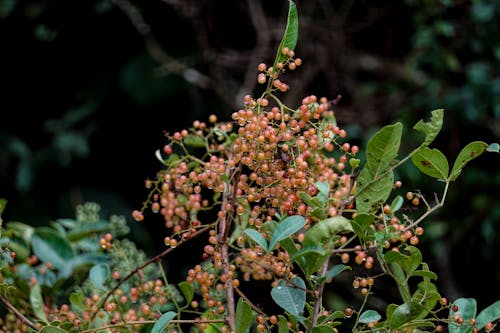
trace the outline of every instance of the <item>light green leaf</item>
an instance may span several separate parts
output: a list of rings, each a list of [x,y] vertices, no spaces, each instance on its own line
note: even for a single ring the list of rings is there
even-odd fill
[[[92,267],[89,273],[89,277],[92,284],[96,287],[103,290],[105,289],[104,283],[105,283],[110,274],[110,270],[108,265],[106,264],[97,264]]]
[[[496,321],[496,320],[500,319],[500,300],[499,300],[484,309],[477,315],[476,320],[476,326],[480,331],[487,323]]]
[[[292,280],[293,284],[286,281],[282,279],[271,291],[271,296],[274,301],[282,308],[296,318],[299,318],[303,311],[305,306],[306,296],[306,289],[304,281],[299,277],[293,277]]]
[[[157,320],[152,328],[150,333],[159,333],[164,332],[168,324],[176,315],[176,313],[172,311],[170,311],[165,313]]]
[[[289,6],[287,22],[283,36],[277,51],[277,53],[274,64],[274,68],[278,62],[283,62],[287,57],[281,53],[283,48],[287,47],[291,50],[294,50],[296,46],[298,38],[298,30],[299,26],[297,9],[295,4],[293,1],[289,0]]]
[[[373,310],[367,310],[360,315],[359,320],[360,323],[364,323],[364,324],[379,320],[382,318],[380,314],[377,311]]]
[[[414,154],[411,159],[414,165],[423,173],[429,176],[440,179],[447,179],[449,171],[449,167],[448,162],[445,156],[437,149],[431,149],[427,147],[424,147]]]
[[[252,311],[250,305],[246,302],[245,302],[243,298],[240,298],[237,305],[236,310],[236,333],[244,333],[248,332],[250,327],[252,323]]]
[[[413,128],[418,131],[423,133],[425,137],[423,144],[423,146],[427,146],[432,143],[441,130],[443,122],[444,110],[442,109],[436,109],[431,112],[431,118],[429,122],[425,122],[421,119]]]
[[[456,180],[460,174],[463,168],[467,163],[481,155],[486,149],[488,145],[484,142],[480,141],[474,141],[465,146],[460,152],[457,157],[453,166],[449,179],[452,181]]]
[[[279,241],[287,238],[293,234],[301,229],[306,223],[306,221],[304,217],[297,215],[289,216],[280,222],[276,228],[273,233],[268,247],[269,251],[272,251]]]
[[[32,286],[30,293],[30,303],[34,313],[39,319],[46,323],[48,323],[48,321],[44,311],[44,304],[40,286],[38,283]]]
[[[263,248],[264,251],[268,252],[268,244],[266,240],[262,235],[261,233],[254,229],[245,229],[244,232],[254,241]]]

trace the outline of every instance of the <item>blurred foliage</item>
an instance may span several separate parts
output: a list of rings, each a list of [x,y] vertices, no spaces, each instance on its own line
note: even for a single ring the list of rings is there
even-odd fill
[[[77,204],[91,200],[101,203],[103,209],[126,214],[143,199],[142,181],[159,169],[153,152],[163,144],[162,132],[185,127],[195,119],[204,119],[212,112],[225,119],[239,106],[242,95],[256,90],[255,68],[259,62],[269,62],[281,35],[287,2],[208,0],[164,1],[102,0],[87,1],[5,0],[0,2],[1,80],[2,84],[0,142],[0,195],[9,199],[6,217],[42,224],[51,217],[69,215]],[[379,1],[375,4],[368,0],[319,1],[297,1],[301,30],[296,52],[304,61],[301,75],[290,75],[291,90],[287,97],[292,100],[311,94],[332,98],[343,95],[337,107],[337,118],[350,129],[350,136],[364,142],[380,126],[399,119],[410,126],[433,109],[445,108],[445,127],[435,143],[446,155],[454,158],[464,143],[475,140],[498,141],[500,134],[500,3],[493,0],[431,0]],[[495,288],[500,280],[500,268],[495,257],[500,240],[500,212],[498,156],[492,155],[471,164],[467,173],[452,188],[447,204],[427,227],[424,239],[432,250],[435,269],[448,282],[442,289],[452,298],[465,295],[478,284]],[[423,183],[423,176],[409,168],[398,175],[403,181]],[[481,304],[490,303],[495,293],[486,287],[478,299]],[[151,223],[151,243],[161,247],[161,238]],[[483,273],[479,276],[466,273],[471,266],[480,266]],[[430,186],[419,190],[431,196],[434,189]]]

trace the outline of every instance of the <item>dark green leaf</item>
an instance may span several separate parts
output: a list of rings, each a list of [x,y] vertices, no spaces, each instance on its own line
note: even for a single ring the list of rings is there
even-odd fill
[[[176,313],[172,311],[171,311],[164,313],[155,323],[151,330],[151,333],[160,333],[164,332],[168,324],[176,315]]]
[[[447,179],[449,171],[449,167],[448,162],[445,156],[437,149],[431,149],[427,147],[424,147],[414,154],[411,159],[414,165],[423,173],[429,176],[440,179]]]
[[[93,235],[107,232],[112,231],[112,226],[109,222],[102,220],[104,221],[91,222],[83,224],[79,224],[72,229],[72,230],[68,232],[66,236],[69,241],[74,242]]]
[[[188,304],[192,301],[194,294],[194,288],[191,283],[185,282],[187,281],[183,281],[179,283],[178,286],[184,297],[187,304]]]
[[[472,328],[469,323],[469,319],[475,318],[477,309],[477,304],[475,298],[459,298],[453,302],[452,306],[450,306],[449,317],[452,318],[456,314],[460,316],[464,319],[464,323],[460,325],[451,320],[448,327],[450,333],[468,333],[472,332]],[[457,306],[457,312],[453,311],[454,306]]]
[[[0,218],[6,206],[7,202],[7,200],[3,198],[0,198]]]
[[[491,323],[499,319],[500,319],[500,300],[499,300],[484,309],[477,315],[476,320],[476,326],[479,330],[483,328],[487,323],[491,322]]]
[[[105,283],[110,274],[110,270],[108,265],[106,264],[99,264],[92,267],[89,273],[89,277],[92,284],[96,287],[100,289],[105,289],[104,283]]]
[[[273,233],[268,247],[269,251],[272,251],[279,241],[287,238],[293,234],[301,229],[306,223],[306,221],[304,217],[297,215],[289,216],[284,219],[280,222],[276,228]]]
[[[488,145],[484,142],[480,141],[476,141],[470,143],[463,148],[460,152],[456,159],[449,177],[450,181],[455,181],[461,173],[463,168],[467,163],[481,155],[486,149]]]
[[[51,262],[55,268],[61,269],[68,264],[66,262],[74,257],[74,251],[68,241],[53,230],[46,228],[38,228],[35,232],[32,238],[32,245],[33,251],[43,262]]]
[[[327,325],[320,325],[313,327],[312,332],[313,333],[334,333],[336,332],[331,326]]]
[[[299,277],[293,277],[292,280],[293,284],[286,281],[282,279],[271,291],[271,296],[274,301],[282,308],[296,318],[299,318],[303,311],[305,306],[306,296],[305,282]]]
[[[261,233],[254,229],[245,229],[244,232],[254,241],[263,248],[264,251],[268,252],[268,244],[266,240],[262,235]]]
[[[247,333],[252,323],[252,311],[250,305],[246,302],[245,302],[243,298],[239,298],[237,306],[236,309],[236,333]]]

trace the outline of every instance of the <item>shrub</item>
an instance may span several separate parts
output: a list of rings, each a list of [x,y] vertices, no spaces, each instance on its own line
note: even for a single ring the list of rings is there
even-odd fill
[[[220,122],[212,115],[207,122],[195,121],[192,128],[166,134],[167,144],[155,154],[164,166],[153,179],[145,181],[149,194],[142,207],[132,212],[133,218],[141,223],[150,213],[159,215],[166,233],[164,251],[149,259],[126,237],[129,231],[123,217],[101,218],[98,204],[89,203],[78,207],[76,219],[58,219],[49,227],[34,227],[18,222],[8,222],[2,234],[1,301],[9,312],[4,315],[1,331],[6,332],[38,331],[44,333],[85,332],[250,332],[339,332],[407,332],[440,331],[461,332],[492,331],[500,317],[500,300],[478,313],[475,298],[460,298],[451,302],[441,296],[435,283],[438,277],[425,262],[418,246],[424,231],[423,221],[444,205],[447,193],[466,165],[485,152],[498,152],[499,145],[476,141],[464,146],[450,168],[448,160],[432,143],[441,130],[444,110],[432,110],[428,120],[419,120],[405,138],[416,143],[410,153],[400,154],[399,149],[403,136],[403,124],[395,123],[379,129],[364,148],[350,143],[348,134],[336,120],[334,109],[337,101],[313,95],[304,97],[298,106],[284,105],[281,96],[291,88],[285,82],[285,73],[296,70],[303,61],[294,54],[298,33],[298,14],[294,3],[290,1],[287,25],[273,65],[259,64],[257,80],[264,88],[260,97],[244,96],[242,108],[233,113],[230,121]],[[188,270],[183,281],[171,282],[162,265],[162,259],[181,248],[188,246],[201,236],[206,238],[200,261]],[[395,176],[396,169],[410,161],[419,171],[442,184],[442,192],[430,197]],[[356,305],[337,309],[325,303],[326,291],[337,286],[352,289],[359,301]],[[376,308],[369,305],[379,281],[396,287],[398,298]],[[263,282],[275,307],[270,310],[255,303],[253,292]],[[343,276],[349,276],[350,286],[340,283]]]

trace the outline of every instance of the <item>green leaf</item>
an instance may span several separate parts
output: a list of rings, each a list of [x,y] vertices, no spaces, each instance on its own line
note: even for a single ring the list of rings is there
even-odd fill
[[[445,156],[437,149],[431,149],[427,147],[424,147],[414,154],[411,159],[414,165],[423,173],[429,176],[440,179],[447,179],[449,171],[449,167],[448,162]]]
[[[61,269],[67,265],[67,261],[72,259],[75,255],[73,249],[68,241],[53,230],[46,228],[39,228],[35,230],[32,239],[32,247],[34,254],[38,256],[43,262],[51,262],[55,268]]]
[[[179,283],[178,286],[182,293],[184,297],[187,304],[189,304],[192,300],[194,296],[194,288],[191,283],[185,282],[187,281],[183,281]]]
[[[306,296],[306,289],[304,281],[299,277],[292,278],[292,283],[282,280],[276,286],[272,288],[271,292],[271,296],[274,301],[282,308],[296,318],[299,318],[303,311],[305,306]]]
[[[72,292],[69,297],[70,305],[71,303],[71,308],[78,313],[80,313],[85,309],[85,305],[84,300],[85,302],[85,296],[84,296],[82,291],[81,290],[76,292]]]
[[[7,202],[7,200],[3,198],[0,198],[0,218],[6,206]]]
[[[48,323],[48,321],[44,311],[44,304],[40,286],[38,283],[32,286],[30,293],[30,303],[33,311],[37,317],[38,318],[46,323]]]
[[[39,333],[66,333],[69,332],[65,330],[57,327],[51,326],[45,326],[40,329]]]
[[[103,221],[91,222],[92,223],[79,224],[73,229],[67,233],[66,237],[70,242],[74,242],[93,235],[107,232],[112,230],[112,226],[109,222],[102,220]]]
[[[392,313],[390,319],[389,324],[392,329],[396,329],[416,318],[420,314],[422,310],[422,306],[420,304],[413,302],[409,302],[398,306]]]
[[[460,152],[457,157],[453,166],[449,179],[452,181],[456,180],[460,174],[463,168],[467,163],[481,155],[486,149],[488,145],[484,142],[480,141],[474,141],[465,146]]]
[[[404,254],[405,260],[405,268],[408,273],[408,275],[410,275],[419,267],[422,262],[422,255],[420,251],[417,247],[413,246],[408,246],[404,249],[410,253],[408,255]]]
[[[196,148],[201,148],[206,147],[206,143],[203,137],[196,135],[189,134],[189,135],[183,138],[183,141],[186,146],[188,146]]]
[[[296,46],[298,38],[298,29],[299,25],[298,18],[298,14],[296,6],[293,1],[289,0],[289,6],[287,22],[283,36],[277,51],[277,53],[273,67],[276,67],[276,63],[285,61],[286,56],[281,53],[283,48],[287,47],[291,50],[294,50]]]
[[[476,326],[480,331],[487,323],[496,321],[496,320],[500,319],[500,300],[499,300],[484,309],[477,315],[476,320]]]
[[[404,202],[404,200],[402,196],[401,195],[397,195],[393,200],[391,204],[391,209],[392,213],[394,213],[399,210],[402,206]]]
[[[304,217],[297,215],[289,216],[280,222],[276,228],[273,233],[268,247],[269,251],[272,251],[278,242],[289,237],[290,236],[301,229],[306,223],[306,221]]]
[[[343,271],[347,270],[351,270],[353,269],[349,266],[342,264],[338,264],[336,265],[335,265],[328,270],[325,276],[325,278],[327,281],[332,278],[336,276],[342,272]]]
[[[104,283],[105,283],[110,274],[110,269],[108,265],[106,264],[98,264],[94,266],[93,266],[90,271],[89,273],[89,277],[92,284],[96,287],[103,290],[105,289]]]
[[[312,333],[334,333],[335,331],[331,326],[327,325],[319,325],[312,328]]]
[[[254,241],[264,249],[264,251],[268,252],[268,244],[266,240],[262,235],[261,233],[254,229],[245,229],[244,232]]]
[[[372,310],[367,310],[361,314],[359,318],[359,322],[362,323],[366,324],[371,322],[380,320],[382,318],[380,314],[376,311]]]
[[[330,187],[328,183],[329,182],[317,182],[316,181],[315,186],[318,190],[320,194],[321,193],[326,196],[328,196],[329,195]]]
[[[489,144],[486,148],[486,151],[489,152],[494,152],[499,153],[500,151],[500,144],[496,143],[491,143],[493,144]]]
[[[413,128],[416,130],[423,133],[425,137],[423,144],[423,146],[427,146],[432,143],[441,130],[443,122],[444,109],[436,109],[431,112],[431,118],[429,122],[425,122],[421,119]]]
[[[67,261],[65,266],[60,269],[60,276],[64,278],[68,277],[72,274],[75,269],[84,266],[91,266],[104,263],[108,261],[108,257],[103,253],[84,253],[74,257],[70,260]]]
[[[451,320],[448,326],[449,333],[468,333],[472,332],[472,328],[469,322],[470,319],[475,318],[477,309],[477,304],[475,298],[460,298],[455,300],[450,308],[449,317],[452,318],[456,313],[464,319],[464,323],[460,325]],[[454,306],[457,306],[458,309],[455,313],[453,310]]]
[[[362,169],[358,178],[357,183],[358,192],[356,199],[356,206],[359,213],[368,213],[372,210],[372,206],[386,201],[392,190],[394,182],[394,176],[392,170],[400,145],[402,132],[402,123],[396,123],[396,124],[385,126],[374,135],[368,142],[366,153],[366,164]]]
[[[240,298],[237,305],[236,310],[236,333],[244,333],[248,332],[252,322],[252,311],[250,305],[246,302],[245,302],[243,298]]]
[[[282,315],[278,315],[279,320],[278,333],[288,333],[289,331],[287,318]]]
[[[348,231],[353,231],[350,221],[346,218],[342,216],[337,216],[325,219],[318,222],[308,229],[304,237],[303,246],[309,246],[318,245],[323,246],[336,235],[341,232]]]
[[[438,277],[437,274],[431,271],[427,270],[417,270],[412,273],[413,276],[419,276],[428,278],[433,280],[437,280]]]
[[[176,313],[172,311],[171,311],[164,313],[155,323],[151,330],[151,333],[159,333],[164,332],[168,324],[176,315]]]

